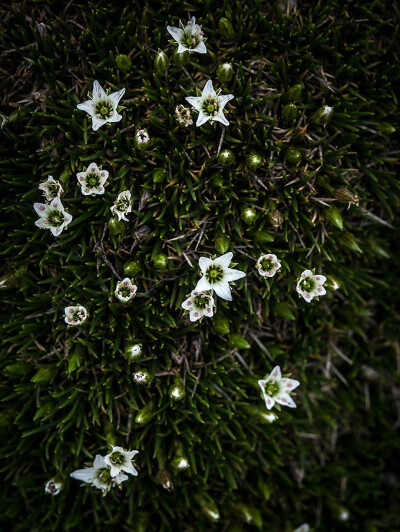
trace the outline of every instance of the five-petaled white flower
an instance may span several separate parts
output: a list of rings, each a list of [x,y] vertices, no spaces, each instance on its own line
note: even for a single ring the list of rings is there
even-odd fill
[[[54,496],[59,494],[61,490],[62,486],[62,482],[57,482],[53,479],[50,479],[45,485],[45,493]]]
[[[60,182],[56,180],[51,176],[48,176],[47,181],[43,182],[38,185],[39,190],[42,190],[45,197],[46,201],[50,201],[55,198],[60,196],[63,192],[63,189]]]
[[[262,254],[259,258],[256,264],[259,274],[264,277],[273,277],[276,273],[281,267],[281,264],[276,255],[272,254]]]
[[[127,475],[120,473],[113,477],[110,469],[102,456],[98,455],[97,454],[93,463],[93,467],[86,468],[74,471],[69,475],[73,478],[89,484],[92,486],[102,490],[104,496],[108,493],[112,487],[117,486],[129,479]]]
[[[106,170],[99,169],[96,163],[90,163],[86,171],[80,172],[76,174],[78,181],[81,186],[81,191],[83,195],[89,195],[104,194],[104,185],[107,180],[109,174]]]
[[[34,203],[34,209],[40,218],[34,222],[36,226],[43,229],[49,229],[54,236],[60,235],[62,231],[72,220],[72,216],[68,213],[65,210],[60,199],[57,197],[52,200],[50,204]]]
[[[182,53],[186,51],[190,52],[206,53],[207,51],[204,41],[205,39],[200,25],[196,24],[196,20],[194,16],[185,27],[180,20],[180,28],[167,26],[167,30],[175,41],[178,43],[177,53]]]
[[[229,252],[215,259],[201,257],[199,261],[199,266],[204,276],[198,281],[194,291],[201,292],[209,290],[214,290],[217,295],[223,299],[230,301],[232,300],[231,290],[229,283],[246,276],[246,274],[239,270],[228,268],[233,256],[233,252]]]
[[[65,308],[65,322],[69,325],[79,325],[83,323],[87,318],[87,311],[84,306],[78,305],[74,306],[70,306]]]
[[[224,114],[224,106],[235,97],[231,94],[225,95],[220,95],[220,89],[217,93],[213,87],[212,81],[208,80],[202,91],[202,95],[198,97],[187,97],[185,98],[199,113],[196,124],[196,126],[200,126],[209,121],[218,121],[227,126],[229,123]]]
[[[126,278],[121,281],[117,283],[115,293],[116,296],[121,302],[126,303],[130,301],[136,294],[137,290],[137,286],[132,283],[131,279]]]
[[[290,393],[300,385],[299,381],[292,379],[286,377],[282,378],[280,366],[276,366],[267,378],[259,380],[258,383],[261,389],[267,409],[269,410],[277,403],[283,406],[287,406],[292,408],[296,408],[296,404],[290,396]]]
[[[106,465],[110,467],[110,473],[112,478],[116,477],[119,473],[123,472],[137,476],[138,474],[137,470],[132,466],[132,460],[135,455],[140,452],[136,450],[131,451],[127,451],[121,447],[117,446],[112,446],[112,451],[104,457],[104,461]]]
[[[132,206],[133,204],[131,198],[131,191],[127,190],[120,193],[114,202],[114,205],[110,209],[113,214],[117,215],[119,222],[121,219],[125,221],[129,221],[126,215],[132,211]]]
[[[94,81],[91,99],[77,105],[78,109],[85,111],[92,117],[92,129],[95,131],[105,124],[111,122],[119,122],[123,117],[117,113],[117,108],[120,100],[125,92],[125,88],[113,93],[109,94],[106,93],[101,86],[98,81]]]
[[[189,316],[191,321],[196,321],[200,319],[204,316],[211,317],[213,316],[214,300],[212,296],[205,292],[199,292],[195,290],[191,292],[191,296],[182,303],[182,309],[189,311]]]
[[[308,303],[311,302],[314,297],[322,296],[326,294],[326,290],[323,286],[326,281],[326,277],[322,275],[315,275],[311,270],[305,270],[301,275],[298,281],[296,290]]]

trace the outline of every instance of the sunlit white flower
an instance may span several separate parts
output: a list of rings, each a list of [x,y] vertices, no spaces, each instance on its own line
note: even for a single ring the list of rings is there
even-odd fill
[[[191,321],[196,321],[200,319],[204,316],[211,317],[213,316],[214,300],[212,296],[205,292],[199,292],[195,290],[191,292],[191,296],[182,303],[182,309],[189,311],[189,316]]]
[[[138,148],[142,149],[146,148],[149,144],[150,142],[150,138],[147,129],[139,129],[135,134],[135,144]]]
[[[121,447],[116,446],[112,446],[112,451],[104,457],[104,462],[110,467],[110,471],[111,477],[116,477],[119,473],[123,472],[137,476],[138,474],[137,470],[132,466],[132,460],[135,455],[140,452],[136,450],[131,451],[127,451]]]
[[[227,126],[229,123],[224,114],[224,106],[235,97],[231,94],[225,95],[220,95],[220,89],[217,93],[214,89],[212,81],[208,80],[203,89],[201,97],[185,97],[186,101],[191,104],[193,108],[197,110],[199,114],[197,119],[196,126],[200,126],[209,121],[217,121]]]
[[[137,384],[145,384],[150,381],[150,376],[148,372],[145,370],[140,370],[133,373],[133,378]]]
[[[121,281],[117,283],[115,293],[116,296],[121,302],[126,303],[130,301],[136,294],[137,290],[137,286],[132,283],[131,279],[126,278]]]
[[[301,525],[292,532],[309,532],[310,528],[310,526],[306,523],[304,523]]]
[[[106,170],[99,169],[96,163],[90,163],[86,171],[80,172],[76,174],[78,181],[81,186],[81,191],[83,195],[89,195],[104,194],[104,185],[107,180],[109,174]]]
[[[132,207],[133,203],[131,197],[131,191],[127,190],[120,193],[114,202],[114,205],[110,209],[113,214],[117,216],[120,222],[121,219],[125,221],[129,221],[126,215],[132,211]]]
[[[203,275],[203,276],[198,282],[195,288],[195,292],[203,292],[209,290],[214,290],[217,295],[223,299],[230,301],[232,300],[231,290],[229,283],[246,276],[244,272],[234,269],[229,268],[233,255],[232,251],[225,254],[215,259],[201,257],[199,261],[199,266]]]
[[[65,308],[65,322],[69,325],[79,325],[83,323],[87,318],[87,311],[84,306],[79,305],[74,306],[70,306]]]
[[[36,226],[43,229],[49,229],[54,236],[60,235],[63,230],[72,220],[72,216],[68,213],[65,210],[60,199],[57,197],[52,200],[50,204],[34,203],[34,209],[40,218],[34,222]]]
[[[107,465],[103,457],[97,454],[93,463],[93,467],[86,468],[74,471],[69,475],[73,478],[79,480],[99,489],[101,489],[104,496],[108,493],[112,487],[117,486],[129,479],[127,475],[120,473],[113,477],[111,475],[111,470]]]
[[[125,92],[125,88],[121,89],[120,91],[109,94],[106,93],[101,86],[98,81],[94,81],[91,99],[77,105],[78,109],[85,111],[92,117],[92,129],[95,131],[108,122],[119,122],[123,117],[117,113],[117,108],[120,100]]]
[[[207,51],[204,41],[205,39],[200,25],[196,24],[196,20],[194,16],[185,27],[180,20],[180,28],[167,26],[167,30],[175,41],[178,43],[177,53],[182,53],[186,51],[190,52],[206,53]]]
[[[260,387],[268,410],[269,410],[277,403],[283,406],[287,406],[292,408],[296,408],[296,404],[290,396],[290,393],[300,385],[299,381],[288,378],[282,378],[280,366],[276,366],[267,378],[259,380],[258,383]]]
[[[259,274],[264,277],[273,277],[276,273],[281,267],[281,264],[276,255],[272,254],[262,254],[259,258],[256,264]]]
[[[308,303],[311,302],[314,297],[322,296],[326,294],[326,290],[323,286],[326,281],[326,277],[322,275],[315,275],[311,270],[305,270],[301,275],[298,281],[296,290]]]
[[[59,494],[61,490],[62,486],[62,482],[57,482],[53,479],[50,479],[45,485],[45,493],[54,496]]]
[[[131,344],[126,347],[125,351],[125,355],[128,359],[133,361],[137,359],[140,355],[142,351],[142,346],[141,344],[137,344],[131,345]]]
[[[48,176],[46,181],[39,184],[38,188],[43,191],[43,195],[45,196],[46,201],[50,201],[55,198],[60,196],[63,192],[63,189],[60,182],[56,180],[51,176]]]

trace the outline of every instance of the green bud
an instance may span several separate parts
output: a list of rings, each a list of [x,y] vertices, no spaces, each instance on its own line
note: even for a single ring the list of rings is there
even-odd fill
[[[115,218],[111,218],[108,223],[108,228],[111,234],[113,235],[117,235],[121,233],[124,229],[125,227],[124,222],[120,221]]]
[[[326,126],[331,120],[333,114],[334,108],[326,105],[324,105],[313,114],[311,118],[312,122],[318,125]]]
[[[124,265],[124,273],[126,276],[135,277],[141,270],[140,264],[136,261],[132,261],[127,263]]]
[[[284,220],[284,218],[282,214],[279,211],[275,210],[274,211],[270,211],[268,214],[269,219],[272,225],[276,228],[281,226]]]
[[[165,72],[168,68],[170,63],[168,58],[165,53],[161,50],[159,49],[155,57],[154,62],[154,68],[157,73],[161,73]]]
[[[152,174],[154,184],[155,183],[159,183],[163,181],[167,176],[167,175],[164,169],[162,168],[157,168]]]
[[[282,111],[282,115],[283,119],[286,123],[291,123],[295,121],[297,117],[298,113],[298,111],[297,106],[293,103],[287,103],[289,104],[285,105]]]
[[[241,217],[245,223],[249,225],[255,222],[256,218],[257,218],[257,214],[256,210],[251,207],[246,207],[242,210]]]
[[[168,259],[166,255],[161,253],[160,253],[151,258],[153,259],[152,260],[156,269],[160,269],[161,270],[165,269],[168,265]]]
[[[386,135],[390,135],[396,131],[396,129],[394,126],[387,122],[382,122],[377,125],[378,129],[382,134]]]
[[[218,316],[213,320],[214,324],[214,330],[218,333],[222,335],[230,334],[229,333],[230,329],[229,320],[225,318],[219,317]]]
[[[116,65],[118,69],[124,71],[128,71],[130,70],[132,66],[132,62],[130,57],[124,54],[121,54],[116,57]]]
[[[228,40],[232,37],[234,33],[232,24],[229,20],[225,18],[220,18],[218,26],[218,30],[220,34],[223,38]]]
[[[248,154],[246,158],[247,165],[250,169],[255,170],[262,166],[264,162],[264,160],[262,156],[258,154],[253,152],[253,153]]]
[[[222,255],[226,253],[229,250],[230,246],[230,241],[228,237],[221,235],[215,239],[215,248],[218,253]]]
[[[224,185],[225,181],[222,175],[223,174],[217,173],[212,178],[212,183],[216,188],[220,188]]]
[[[171,462],[170,464],[173,469],[178,472],[180,472],[190,468],[190,465],[186,457],[180,453],[177,453],[177,454]]]
[[[341,189],[336,189],[334,192],[334,196],[336,200],[342,203],[350,204],[354,204],[358,207],[359,201],[359,197],[358,195],[353,193],[349,190],[345,188],[339,188]]]
[[[343,230],[343,219],[339,211],[336,207],[332,206],[331,206],[327,212],[327,217],[330,222],[335,226],[341,230]]]
[[[298,149],[294,148],[290,147],[292,148],[288,148],[285,154],[285,161],[290,164],[296,165],[299,164],[302,158],[302,154],[301,153]]]
[[[218,508],[214,502],[209,502],[203,505],[202,506],[202,511],[206,518],[213,522],[218,522],[220,518],[220,516]]]
[[[251,524],[255,526],[261,530],[262,526],[262,519],[259,510],[253,507],[248,506],[242,502],[235,507],[235,513],[246,523]]]
[[[148,371],[146,370],[138,370],[133,373],[133,378],[136,383],[142,385],[146,385],[150,383],[150,375]]]
[[[183,66],[187,64],[190,60],[190,56],[189,52],[185,51],[181,53],[178,53],[176,48],[173,54],[173,58],[176,65],[179,66]]]
[[[172,480],[171,475],[167,470],[163,469],[159,471],[158,472],[155,478],[156,482],[160,484],[165,489],[169,491],[173,491],[174,487]]]
[[[222,150],[220,154],[219,153],[218,161],[220,165],[227,167],[233,165],[235,162],[235,156],[233,152],[229,149],[224,149],[226,150]]]
[[[231,64],[229,63],[224,63],[218,67],[217,70],[217,77],[219,81],[223,83],[231,81],[231,80],[233,76],[233,69]]]
[[[286,98],[291,101],[296,101],[300,100],[302,96],[303,86],[302,84],[295,84],[287,90],[286,94]]]
[[[179,401],[183,399],[185,397],[186,393],[183,381],[181,377],[177,376],[174,380],[173,384],[170,388],[168,393],[170,398],[175,401]]]
[[[256,240],[256,241],[261,243],[272,242],[274,241],[275,237],[265,230],[261,230],[263,231],[258,231],[254,233],[254,237]]]
[[[154,415],[154,401],[152,400],[144,406],[137,414],[135,420],[136,423],[142,425],[146,423],[151,420]]]
[[[333,276],[327,276],[324,286],[327,290],[334,291],[339,289],[341,285],[340,281],[336,278]]]
[[[43,384],[51,382],[55,374],[54,368],[46,367],[41,367],[35,374],[32,378],[31,381],[38,384]]]
[[[133,344],[133,343],[127,345],[124,352],[125,356],[129,362],[131,362],[135,361],[141,357],[142,355],[142,344]]]
[[[232,333],[229,337],[229,345],[231,348],[246,349],[250,348],[251,347],[249,343],[239,334],[235,333]]]

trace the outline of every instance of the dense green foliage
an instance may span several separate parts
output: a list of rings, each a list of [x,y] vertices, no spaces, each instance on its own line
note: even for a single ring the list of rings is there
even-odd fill
[[[1,486],[0,521],[5,530],[121,530],[150,531],[261,530],[289,532],[305,521],[320,531],[400,531],[398,508],[399,400],[398,288],[399,270],[395,247],[400,184],[394,173],[398,162],[398,4],[382,0],[305,2],[265,2],[252,1],[138,2],[122,9],[117,2],[24,2],[1,7],[1,203],[3,212],[0,273],[2,280],[0,423]],[[237,282],[232,303],[218,299],[216,316],[192,324],[179,307],[199,277],[198,257],[219,255],[227,248],[247,277]],[[235,165],[222,168],[217,155],[223,129],[220,124],[180,128],[173,117],[175,108],[209,79],[236,98],[226,107],[228,121],[221,147],[235,152]],[[110,443],[141,451],[135,462],[140,474],[103,498],[101,492],[69,478],[69,473],[108,451]],[[61,201],[75,219],[58,238],[36,227],[33,203],[43,199],[37,187],[49,175],[61,180],[65,191]],[[302,383],[296,394],[297,410],[282,409],[275,424],[262,419],[266,410],[256,383],[277,364]],[[113,91],[126,87],[121,121],[93,133],[88,115],[75,107],[86,99],[95,79]],[[166,27],[195,14],[207,38],[208,54],[192,54],[185,67],[176,65]],[[308,267],[335,278],[341,287],[309,305],[296,294],[296,278]],[[75,175],[93,160],[111,173],[105,196],[83,197]],[[138,294],[130,306],[122,306],[113,295],[117,278],[106,261],[123,277],[126,263],[136,261]],[[134,210],[120,232],[107,226],[114,197],[125,188],[132,192]],[[283,262],[282,270],[268,282],[259,276],[254,263],[262,252],[275,253]],[[64,307],[79,302],[89,310],[89,319],[82,327],[68,328],[64,322]],[[138,150],[133,143],[136,127],[146,127],[153,142],[147,150]],[[64,488],[56,498],[44,495],[44,482],[57,475],[64,480]],[[125,346],[133,340],[143,344],[143,357],[131,364],[124,357]],[[331,122],[325,128],[311,119],[324,104],[335,107]],[[154,74],[154,58],[159,48],[171,59],[167,74]],[[224,85],[217,81],[216,70],[224,61],[233,63],[234,77]],[[183,380],[187,396],[176,403],[168,395],[177,377]],[[147,387],[133,383],[132,372],[146,368],[153,378]],[[178,473],[173,467],[174,456],[186,455],[191,469]],[[264,158],[261,168],[250,169],[247,157],[254,150]],[[234,32],[229,38],[217,28],[222,16],[231,22]],[[130,70],[118,69],[116,58],[123,53],[133,60]],[[137,423],[137,415],[145,407],[152,412],[146,423]],[[168,257],[166,269],[157,268],[155,257],[161,253]],[[257,218],[248,224],[242,211],[253,207]],[[289,89],[300,83],[305,87],[296,101]],[[340,507],[350,510],[348,522],[339,521]],[[210,520],[213,503],[219,508],[219,523]]]

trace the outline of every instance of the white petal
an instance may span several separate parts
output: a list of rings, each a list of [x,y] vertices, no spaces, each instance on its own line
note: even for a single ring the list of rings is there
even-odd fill
[[[202,257],[200,257],[199,262],[199,266],[201,271],[202,271],[204,274],[207,269],[213,262],[210,258]],[[216,262],[215,260],[214,262]]]
[[[312,271],[308,270],[306,270],[301,274],[301,278],[299,279],[304,279],[306,277],[312,277],[313,275]]]
[[[210,94],[212,98],[215,98],[217,95],[213,87],[213,85],[212,80],[208,80],[202,91],[202,97],[204,98],[208,98]]]
[[[244,277],[246,276],[245,272],[238,270],[229,268],[225,268],[224,271],[224,281],[229,282],[231,282]]]
[[[209,115],[205,115],[202,111],[200,111],[196,122],[196,127],[198,127],[210,120],[210,116]]]
[[[204,315],[208,317],[212,317],[213,315],[213,306],[210,305],[208,308],[209,308],[209,312],[207,309],[207,306],[204,310]]]
[[[46,229],[49,228],[49,224],[48,223],[45,219],[41,218],[39,218],[39,219],[35,221],[35,226],[36,226],[42,229]]]
[[[120,473],[121,469],[119,466],[116,466],[110,463],[110,473],[111,477],[115,477]]]
[[[277,403],[283,406],[287,406],[291,408],[296,408],[297,406],[296,404],[290,396],[289,394],[285,393],[281,393],[276,397],[274,398]]]
[[[207,50],[204,41],[200,41],[196,47],[191,51],[194,51],[200,53],[207,53]]]
[[[105,92],[97,80],[95,80],[93,84],[93,94],[92,96],[94,101],[100,100],[107,99],[107,96]]]
[[[107,119],[107,122],[113,123],[118,122],[122,120],[122,115],[119,114],[115,112],[114,113],[111,117]]]
[[[216,121],[221,123],[226,126],[230,125],[229,124],[229,122],[224,115],[222,109],[219,114],[213,117],[212,118],[213,121]]]
[[[222,110],[225,106],[230,100],[234,99],[234,96],[231,94],[227,95],[220,95],[219,97],[220,109]]]
[[[205,276],[203,276],[198,282],[195,288],[195,291],[200,292],[201,292],[212,289],[212,287],[210,283],[207,280]]]
[[[185,53],[183,52],[187,51],[191,52],[191,48],[190,50],[186,45],[181,42],[180,41],[177,51],[177,53]]]
[[[92,127],[93,131],[96,131],[107,122],[106,120],[97,118],[98,117],[93,116],[92,119]]]
[[[275,400],[272,398],[268,396],[264,393],[264,397],[266,406],[268,410],[271,410],[273,407],[275,403]]]
[[[86,112],[92,116],[95,111],[95,110],[93,106],[93,101],[91,100],[87,100],[87,101],[77,104],[77,108]]]
[[[109,95],[109,99],[112,101],[115,106],[115,108],[117,107],[120,100],[124,94],[126,89],[124,88],[120,90]]]
[[[138,472],[137,471],[133,466],[131,463],[129,464],[124,464],[122,468],[122,470],[129,474],[131,474],[135,476],[138,476]]]
[[[213,284],[212,287],[216,294],[220,297],[225,300],[230,301],[232,300],[231,290],[228,283],[226,282],[221,281],[220,283]]]
[[[61,234],[63,226],[58,226],[60,227],[50,227],[50,229],[51,233],[55,236],[59,236]]]
[[[179,43],[182,38],[183,34],[181,29],[179,28],[167,26],[167,30],[174,40],[178,42]]]
[[[318,283],[319,284],[323,285],[326,281],[326,277],[322,275],[317,274],[317,275],[314,276],[315,279]]]
[[[266,381],[268,382],[273,379],[276,380],[281,380],[281,371],[280,366],[275,366],[270,374],[267,378]]]
[[[90,483],[95,479],[95,470],[92,466],[91,468],[87,468],[74,471],[74,472],[70,473],[70,477],[83,482]]]
[[[72,220],[73,219],[72,215],[68,214],[70,213],[64,212],[64,223],[63,225],[67,226]]]
[[[123,482],[127,480],[128,480],[128,476],[121,473],[119,473],[115,478],[114,476],[114,480],[117,485],[119,485]]]
[[[233,256],[233,252],[229,252],[215,259],[214,260],[213,262],[223,268],[228,268],[229,265],[232,260]]]
[[[193,308],[193,306],[191,298],[189,298],[183,302],[182,305],[181,305],[184,310],[190,310],[188,309]]]
[[[202,102],[202,98],[200,97],[187,97],[185,98],[188,103],[197,110],[200,111],[201,109]]]
[[[103,457],[100,455],[96,455],[93,464],[93,466],[95,469],[99,469],[106,468],[106,464]]]
[[[287,378],[283,378],[282,377],[281,382],[284,386],[284,391],[288,393],[293,390],[297,388],[300,384],[300,382],[294,379]]]
[[[189,316],[191,321],[194,322],[201,318],[203,314],[200,310],[196,309],[192,309],[190,312]]]
[[[33,207],[37,214],[42,217],[49,209],[49,206],[45,204],[41,203],[34,203]]]

